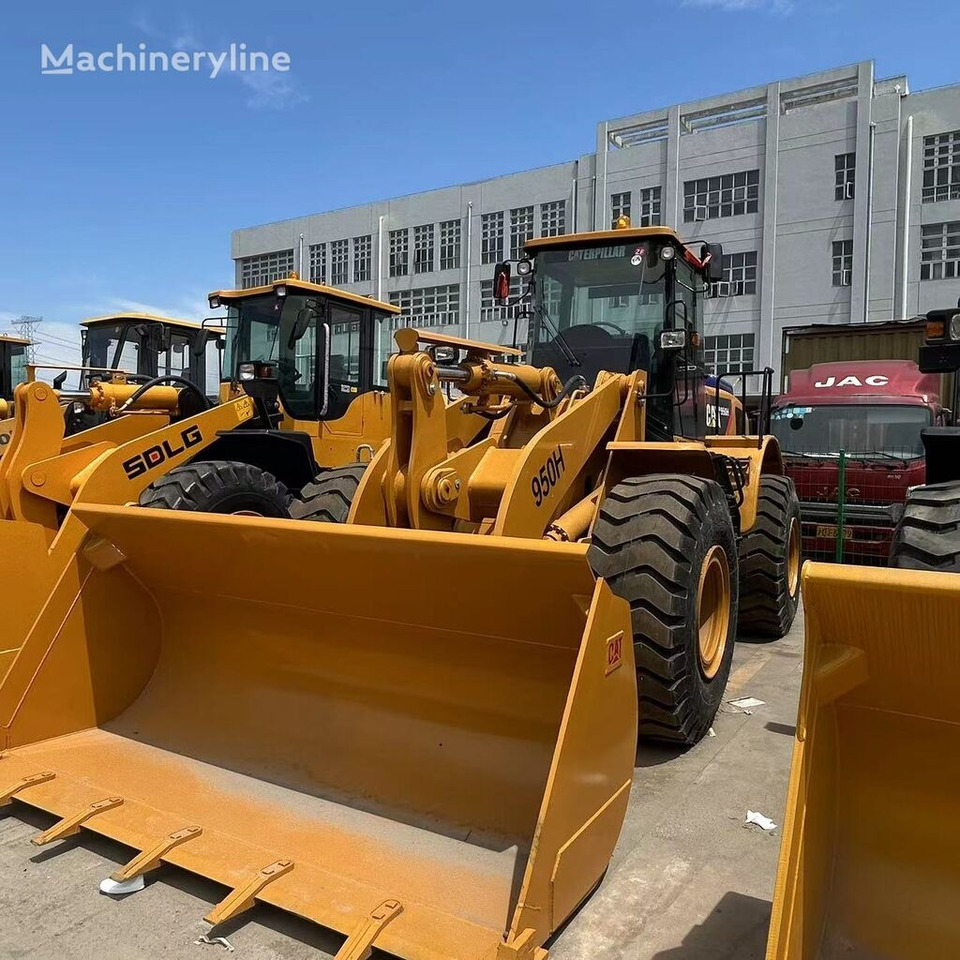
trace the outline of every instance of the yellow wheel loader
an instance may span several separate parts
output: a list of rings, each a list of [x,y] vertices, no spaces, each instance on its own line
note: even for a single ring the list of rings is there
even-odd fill
[[[159,427],[174,415],[186,416],[207,406],[203,395],[218,388],[222,331],[188,321],[141,313],[117,313],[81,322],[81,365],[77,367],[44,364],[30,365],[18,359],[10,377],[10,399],[17,385],[35,380],[37,369],[58,369],[63,372],[53,382],[63,408],[64,425],[62,432],[64,452],[91,443],[118,442]],[[12,401],[0,421],[0,453],[4,452],[15,424]],[[166,385],[166,389],[152,391],[144,402],[130,403],[130,397],[146,382]],[[152,415],[136,420],[121,421],[118,412],[149,409]],[[70,371],[77,374],[80,381],[76,390],[61,390]],[[171,384],[187,390],[182,394]]]
[[[9,438],[9,431],[12,427],[12,417],[14,390],[17,385],[26,379],[26,365],[27,349],[32,343],[28,340],[6,334],[0,334],[0,455]]]
[[[692,742],[705,731],[727,680],[741,579],[737,551],[757,525],[762,490],[781,464],[770,437],[701,437],[707,424],[697,321],[704,282],[718,251],[696,257],[667,230],[553,239],[535,251],[531,302],[543,328],[532,333],[533,347],[563,352],[572,370],[494,361],[504,348],[402,330],[389,370],[390,436],[364,472],[346,524],[135,507],[154,475],[186,463],[210,436],[256,418],[257,398],[244,395],[150,436],[163,462],[153,467],[140,439],[104,454],[71,477],[67,513],[46,550],[59,564],[44,564],[40,598],[0,683],[0,804],[28,804],[54,817],[33,842],[43,846],[84,829],[114,838],[135,851],[112,879],[125,884],[167,862],[215,880],[228,889],[205,918],[214,926],[263,901],[343,933],[338,960],[356,960],[374,947],[407,960],[545,960],[548,939],[588,896],[608,864],[624,817],[634,772],[638,710],[645,732]],[[785,528],[771,553],[779,578],[770,597],[796,596]],[[601,327],[616,299],[620,331],[598,358],[583,327]],[[296,332],[312,320],[298,311],[278,332],[279,352],[296,349]],[[565,264],[558,307],[549,295],[552,264]],[[40,524],[14,527],[24,554]],[[320,363],[312,399],[326,397],[326,363]],[[447,407],[443,384],[456,384],[463,398]],[[477,420],[488,425],[482,437],[465,428]]]

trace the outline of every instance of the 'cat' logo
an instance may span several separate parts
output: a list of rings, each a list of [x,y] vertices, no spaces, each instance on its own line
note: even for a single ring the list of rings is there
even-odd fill
[[[127,477],[132,480],[203,441],[203,437],[199,427],[194,425],[183,430],[180,435],[181,446],[174,446],[170,440],[165,440],[124,461],[122,466]]]

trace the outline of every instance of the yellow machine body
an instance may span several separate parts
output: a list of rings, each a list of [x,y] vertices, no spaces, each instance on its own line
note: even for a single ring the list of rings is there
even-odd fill
[[[803,578],[806,633],[803,679],[767,960],[814,960],[818,958],[945,958],[960,956],[960,836],[956,828],[960,813],[960,631],[960,578],[955,574],[808,563]]]

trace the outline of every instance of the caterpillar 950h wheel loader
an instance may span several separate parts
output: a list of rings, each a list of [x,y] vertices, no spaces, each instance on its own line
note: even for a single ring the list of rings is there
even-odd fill
[[[830,960],[834,958],[906,960],[960,956],[960,842],[956,825],[960,816],[960,710],[960,577],[953,573],[812,563],[804,567],[803,586],[806,635],[799,709],[766,960]]]
[[[82,827],[116,839],[137,852],[113,877],[125,881],[166,862],[219,881],[231,891],[206,917],[216,924],[262,900],[344,933],[341,960],[363,956],[371,946],[409,960],[544,960],[547,939],[589,894],[606,868],[622,824],[634,771],[638,708],[646,731],[690,741],[702,735],[722,692],[729,666],[739,575],[737,550],[757,524],[762,491],[780,464],[774,441],[752,437],[703,438],[705,401],[696,325],[706,266],[666,230],[560,238],[537,251],[534,277],[548,291],[552,264],[565,264],[559,310],[535,288],[532,302],[555,332],[533,335],[533,350],[564,351],[574,372],[493,361],[502,348],[399,330],[403,353],[390,361],[390,438],[365,473],[346,524],[140,508],[128,449],[107,454],[76,479],[70,510],[57,535],[71,552],[0,683],[0,801],[29,804],[59,818],[35,842],[49,843]],[[204,438],[218,417],[253,415],[254,400],[246,396],[200,415]],[[769,554],[782,560],[774,600],[793,587],[782,529]],[[614,338],[599,322],[613,297],[627,302]],[[456,443],[473,417],[489,425],[487,436]],[[456,383],[464,397],[450,408],[442,400],[443,382]],[[323,364],[313,398],[326,396]],[[591,329],[605,350],[591,354]]]

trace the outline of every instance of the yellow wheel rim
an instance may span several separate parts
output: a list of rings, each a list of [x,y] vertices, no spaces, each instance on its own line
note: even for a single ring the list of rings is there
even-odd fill
[[[730,608],[731,604],[729,567],[725,551],[719,545],[715,545],[708,552],[701,567],[697,599],[698,623],[698,648],[701,671],[708,680],[714,677],[722,664],[726,648],[730,621]]]
[[[796,597],[799,587],[801,567],[802,563],[801,554],[801,532],[799,524],[795,518],[791,520],[788,535],[787,573],[788,588],[790,597]]]

